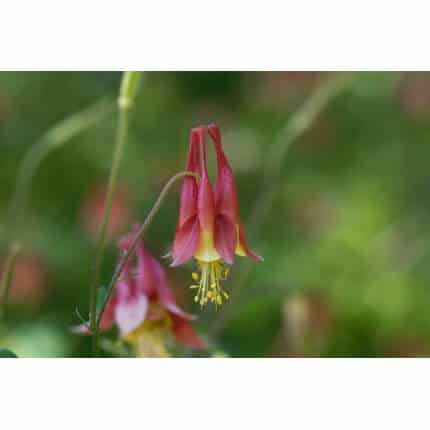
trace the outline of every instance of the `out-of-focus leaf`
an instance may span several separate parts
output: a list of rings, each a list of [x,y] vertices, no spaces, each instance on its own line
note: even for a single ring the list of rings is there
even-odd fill
[[[18,358],[16,354],[13,352],[7,349],[0,349],[0,358]]]

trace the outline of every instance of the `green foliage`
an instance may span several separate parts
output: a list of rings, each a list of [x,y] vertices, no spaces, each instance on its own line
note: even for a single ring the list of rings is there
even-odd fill
[[[265,257],[264,263],[256,263],[238,258],[225,285],[232,298],[229,316],[213,343],[229,356],[301,355],[324,356],[430,356],[430,202],[429,196],[430,124],[430,74],[380,73],[357,73],[350,86],[328,105],[306,133],[293,143],[281,171],[266,221],[247,234],[250,246]],[[190,127],[217,121],[223,131],[225,148],[235,172],[243,218],[246,224],[257,200],[267,153],[277,134],[327,74],[225,73],[146,73],[143,92],[137,97],[120,174],[120,188],[128,190],[130,215],[122,229],[129,229],[134,221],[142,221],[167,178],[184,168]],[[7,325],[13,329],[0,331],[0,342],[23,356],[83,356],[89,352],[89,337],[72,335],[69,328],[80,322],[75,314],[76,307],[87,316],[90,273],[96,249],[84,208],[98,185],[107,183],[115,131],[113,116],[109,115],[91,128],[73,137],[72,143],[52,152],[35,175],[23,231],[26,255],[37,256],[38,270],[21,270],[21,281],[45,293],[38,300],[18,299],[12,293]],[[0,73],[0,148],[2,159],[0,174],[0,230],[6,228],[8,202],[15,182],[18,163],[32,146],[51,126],[102,98],[115,95],[119,87],[119,73]],[[158,257],[166,254],[173,238],[179,198],[172,192],[145,237],[148,248]],[[203,313],[194,305],[188,288],[192,264],[167,271],[173,288],[183,307],[202,317],[195,323],[201,332],[210,336],[220,313]],[[119,231],[108,243],[107,255],[103,262],[101,283],[107,284],[113,272]],[[238,274],[244,267],[249,273],[236,298]]]
[[[17,355],[11,351],[6,349],[0,349],[0,358],[17,358]]]

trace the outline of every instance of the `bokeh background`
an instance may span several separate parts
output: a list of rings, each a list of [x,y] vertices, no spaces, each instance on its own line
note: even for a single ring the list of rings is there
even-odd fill
[[[181,305],[200,316],[195,325],[211,346],[208,351],[174,350],[176,356],[343,356],[430,356],[430,73],[349,72],[341,89],[330,95],[307,129],[291,140],[290,150],[279,158],[280,175],[271,175],[270,153],[283,153],[285,130],[327,81],[346,78],[332,73],[302,72],[171,72],[145,74],[132,119],[113,209],[108,250],[103,266],[102,281],[108,283],[116,257],[115,241],[137,221],[142,221],[168,178],[184,168],[189,130],[194,126],[216,122],[223,132],[225,148],[236,175],[242,214],[251,247],[266,259],[261,264],[238,258],[225,285],[232,298],[220,312],[195,307],[189,287],[192,263],[168,271],[170,283]],[[18,262],[6,316],[0,323],[0,347],[8,348],[25,357],[78,357],[90,354],[90,339],[72,334],[68,328],[80,322],[75,309],[85,316],[88,311],[88,287],[110,164],[117,118],[114,109],[45,157],[34,178],[20,234],[24,247]],[[101,72],[40,73],[2,72],[0,78],[0,213],[2,262],[6,256],[10,230],[9,207],[20,161],[44,133],[60,121],[102,100],[114,100],[122,74]],[[173,238],[177,215],[179,186],[175,188],[147,233],[146,246],[157,256],[165,255]]]

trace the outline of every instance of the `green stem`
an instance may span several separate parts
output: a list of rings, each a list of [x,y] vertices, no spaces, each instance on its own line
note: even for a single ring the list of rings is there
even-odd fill
[[[142,225],[136,234],[130,246],[115,271],[108,288],[105,298],[99,311],[96,323],[96,331],[98,332],[100,323],[104,310],[112,295],[118,280],[125,266],[134,253],[139,241],[143,238],[144,234],[161,207],[172,185],[178,180],[186,176],[192,176],[198,179],[197,173],[185,171],[186,172],[181,172],[173,176],[164,186],[151,210],[145,219]]]
[[[111,212],[112,202],[122,157],[127,138],[129,119],[129,113],[133,106],[136,95],[138,90],[140,77],[140,72],[124,72],[122,78],[121,86],[118,101],[119,117],[112,162],[109,179],[103,218],[99,234],[99,238],[96,250],[96,254],[90,287],[90,327],[93,334],[93,355],[97,356],[98,346],[97,313],[97,290],[99,285],[101,265],[102,264],[104,251],[106,245],[107,229]]]
[[[263,222],[272,208],[272,204],[280,179],[282,169],[285,160],[293,143],[297,141],[314,123],[317,118],[332,100],[345,88],[352,78],[352,74],[339,73],[323,82],[317,89],[303,104],[293,115],[291,118],[278,133],[269,149],[269,153],[264,167],[261,187],[247,223],[248,230],[255,234],[258,228]]]
[[[20,250],[20,246],[14,243],[11,247],[8,259],[7,259],[3,273],[0,283],[0,318],[4,317],[7,304],[8,298],[9,293],[12,282],[16,264],[16,261]]]
[[[54,150],[60,147],[78,134],[91,127],[107,115],[113,112],[113,102],[109,99],[104,99],[99,101],[87,108],[71,116],[60,122],[47,131],[28,151],[21,162],[18,168],[17,178],[14,191],[9,204],[9,227],[6,233],[10,240],[14,240],[19,242],[19,238],[22,234],[21,229],[33,178],[38,168],[44,159]]]

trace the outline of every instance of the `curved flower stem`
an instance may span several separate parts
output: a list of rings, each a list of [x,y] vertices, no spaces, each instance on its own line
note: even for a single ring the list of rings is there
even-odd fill
[[[99,239],[97,244],[95,262],[93,268],[90,289],[90,328],[95,334],[97,322],[97,290],[99,285],[100,275],[100,271],[106,242],[107,232],[107,228],[110,216],[113,198],[123,152],[127,138],[129,118],[129,113],[133,106],[138,91],[141,73],[129,71],[123,73],[118,100],[119,117],[114,150],[108,185],[103,218],[99,234]],[[93,354],[96,355],[98,347],[97,342],[97,336],[93,335]]]
[[[20,251],[20,246],[17,244],[13,244],[10,251],[9,256],[6,262],[2,277],[0,283],[0,319],[4,316],[8,298],[9,293],[13,278],[16,262],[18,255]]]
[[[313,125],[315,120],[333,99],[347,87],[353,77],[352,73],[339,73],[329,78],[316,89],[277,134],[270,148],[263,171],[261,186],[247,223],[248,234],[253,237],[257,235],[259,227],[270,213],[281,175],[281,170],[286,157],[293,143],[305,133]],[[229,307],[225,309],[213,326],[213,333],[219,333],[223,328],[233,309],[233,305],[238,299],[241,290],[247,281],[251,267],[243,265],[232,281],[234,285],[234,293],[231,297]]]
[[[144,234],[161,207],[172,185],[178,180],[186,176],[192,176],[199,180],[198,175],[193,172],[185,171],[176,174],[167,182],[161,191],[154,205],[136,234],[130,246],[117,267],[108,287],[107,292],[97,317],[96,324],[96,328],[93,332],[94,336],[97,336],[101,319],[106,306],[112,295],[118,280],[125,266],[134,253],[139,241],[143,238]]]
[[[85,109],[68,117],[55,125],[50,129],[31,147],[22,160],[18,168],[16,183],[9,205],[9,227],[6,235],[15,241],[19,242],[18,236],[21,236],[21,228],[25,212],[33,178],[38,168],[44,159],[54,150],[60,147],[64,144],[83,131],[91,127],[113,111],[113,101],[110,99],[104,99],[97,102]]]

